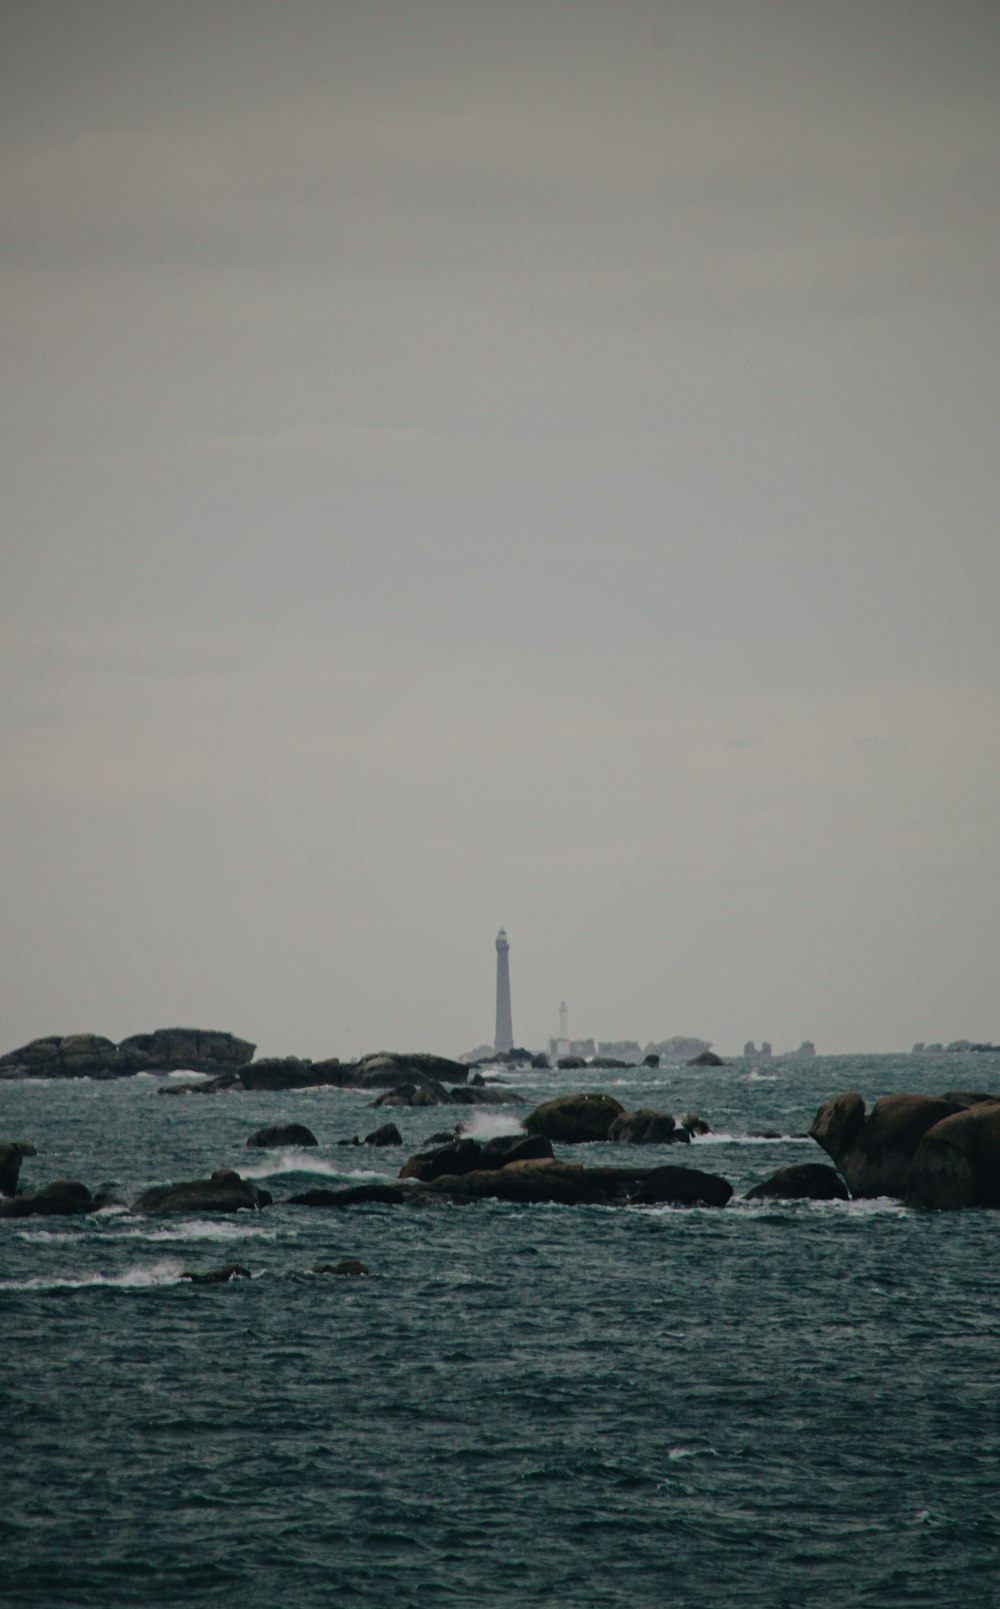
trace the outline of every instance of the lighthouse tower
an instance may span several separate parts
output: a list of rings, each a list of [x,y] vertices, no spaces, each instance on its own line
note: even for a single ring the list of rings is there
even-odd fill
[[[513,1048],[510,984],[508,955],[509,945],[505,931],[501,927],[495,942],[497,955],[496,976],[496,1019],[494,1048],[495,1052],[507,1052]]]

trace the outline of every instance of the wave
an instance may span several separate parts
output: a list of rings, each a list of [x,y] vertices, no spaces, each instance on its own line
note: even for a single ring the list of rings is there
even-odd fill
[[[461,1136],[481,1140],[516,1135],[522,1132],[521,1121],[509,1113],[496,1113],[478,1109],[471,1117],[461,1122],[460,1129]]]
[[[52,1277],[34,1276],[21,1280],[0,1280],[0,1289],[11,1290],[42,1291],[70,1290],[96,1288],[145,1289],[179,1283],[182,1272],[182,1263],[177,1258],[163,1258],[151,1264],[135,1265],[116,1275],[97,1274],[83,1277],[63,1276]]]
[[[714,1142],[718,1143],[749,1146],[783,1144],[807,1144],[814,1147],[815,1143],[807,1134],[772,1134],[768,1135],[742,1134],[723,1131],[713,1131],[707,1134],[692,1136],[691,1146],[703,1146]]]

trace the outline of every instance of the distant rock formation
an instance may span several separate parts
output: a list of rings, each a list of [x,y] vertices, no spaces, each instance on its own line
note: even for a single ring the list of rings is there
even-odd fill
[[[722,1058],[710,1050],[706,1050],[687,1061],[686,1065],[696,1067],[720,1067],[725,1065]]]
[[[0,1058],[0,1078],[79,1078],[111,1079],[143,1072],[159,1073],[182,1070],[213,1074],[229,1072],[250,1062],[256,1046],[227,1032],[187,1028],[170,1028],[132,1036],[118,1043],[94,1033],[79,1033],[66,1036],[53,1035],[34,1040]]]
[[[662,1063],[678,1064],[688,1062],[693,1058],[711,1049],[711,1042],[692,1037],[677,1036],[660,1042],[650,1042],[645,1047],[643,1056],[657,1055]]]

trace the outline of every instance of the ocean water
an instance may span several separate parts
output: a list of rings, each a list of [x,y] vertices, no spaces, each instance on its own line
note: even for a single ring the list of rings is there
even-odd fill
[[[51,1609],[234,1604],[243,1609],[489,1605],[598,1609],[1000,1606],[1000,1215],[910,1213],[894,1203],[744,1203],[741,1193],[785,1162],[824,1159],[804,1134],[821,1099],[855,1087],[869,1100],[893,1089],[1000,1088],[998,1057],[951,1055],[736,1062],[722,1069],[512,1075],[530,1103],[573,1088],[605,1088],[627,1106],[701,1112],[714,1131],[688,1148],[561,1147],[558,1153],[584,1162],[685,1163],[725,1174],[738,1193],[724,1211],[475,1204],[314,1210],[280,1204],[310,1183],[393,1177],[403,1158],[468,1108],[393,1112],[405,1139],[403,1152],[337,1147],[381,1121],[361,1093],[332,1090],[163,1098],[155,1081],[0,1084],[0,1136],[37,1145],[21,1172],[25,1188],[65,1176],[113,1186],[130,1202],[146,1186],[233,1166],[268,1184],[277,1202],[260,1215],[174,1220],[111,1210],[86,1219],[0,1220],[1,1403],[5,1431],[0,1529],[0,1603]],[[305,1121],[321,1141],[318,1151],[247,1152],[244,1139],[260,1124]],[[253,1279],[197,1287],[179,1276],[234,1260],[251,1269]],[[360,1257],[374,1277],[350,1280],[308,1273],[312,1263]],[[516,1108],[473,1115],[484,1134],[516,1126]]]

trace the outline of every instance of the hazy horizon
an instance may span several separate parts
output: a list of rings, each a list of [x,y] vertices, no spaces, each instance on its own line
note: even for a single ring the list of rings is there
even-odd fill
[[[0,1052],[49,1031],[127,1034],[176,1023],[232,1029],[270,1054],[331,1055],[390,1047],[459,1053],[492,1039],[495,931],[509,932],[515,1043],[546,1045],[565,997],[573,1036],[646,1041],[690,1033],[732,1054],[748,1039],[831,1052],[908,1050],[915,1041],[1000,1039],[995,983],[1000,942],[1000,546],[996,529],[1000,324],[1000,9],[982,3],[639,0],[361,2],[9,0],[1,17],[5,531],[0,553],[3,949]]]

